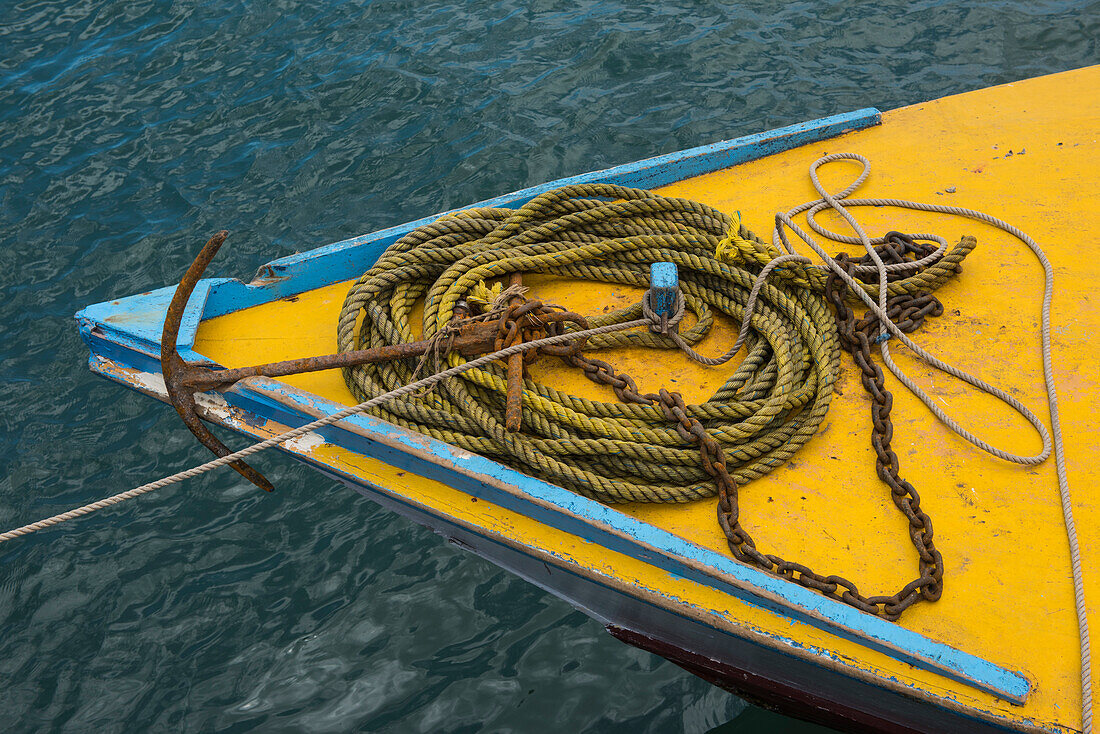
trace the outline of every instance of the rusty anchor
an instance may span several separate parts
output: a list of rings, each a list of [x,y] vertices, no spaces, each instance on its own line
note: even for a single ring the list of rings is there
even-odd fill
[[[232,452],[206,426],[198,415],[194,393],[228,387],[245,378],[259,376],[276,377],[422,356],[440,345],[434,339],[228,369],[214,369],[186,363],[178,353],[177,340],[186,306],[206,269],[228,236],[224,229],[212,236],[196,257],[178,285],[168,308],[161,339],[161,364],[168,400],[197,439],[220,458]],[[536,336],[538,332],[559,333],[567,322],[584,329],[589,325],[583,317],[556,307],[546,307],[539,301],[513,297],[499,321],[466,320],[456,313],[456,328],[447,337],[447,350],[466,356],[481,355]],[[524,356],[518,353],[508,361],[507,422],[510,431],[519,430]],[[228,464],[256,486],[270,493],[274,486],[260,473],[242,460]],[[565,347],[545,348],[542,353],[559,355],[579,351],[581,343]],[[520,274],[513,274],[512,283],[520,284]]]
[[[161,341],[161,367],[168,398],[185,424],[202,444],[219,457],[232,453],[205,425],[196,412],[195,393],[229,386],[248,377],[259,376],[276,377],[354,365],[420,356],[433,346],[430,341],[383,346],[378,348],[290,360],[239,368],[214,370],[184,362],[177,349],[177,340],[186,305],[206,269],[228,236],[228,232],[224,230],[217,233],[206,243],[179,283],[167,311]],[[497,332],[496,324],[475,323],[462,325],[451,343],[451,348],[466,356],[481,354],[493,350]],[[268,492],[273,491],[273,485],[258,471],[243,461],[235,461],[229,465],[256,486]]]

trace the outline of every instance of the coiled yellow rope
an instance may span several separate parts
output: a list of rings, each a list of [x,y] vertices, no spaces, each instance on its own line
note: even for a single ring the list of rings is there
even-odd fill
[[[519,209],[473,209],[446,216],[399,239],[350,289],[338,321],[338,348],[343,351],[431,338],[451,320],[457,302],[484,295],[485,284],[515,272],[547,273],[572,278],[647,287],[649,264],[661,261],[676,263],[687,308],[699,321],[678,336],[687,345],[703,339],[717,310],[740,322],[750,290],[763,267],[780,254],[727,215],[696,202],[613,185],[583,183],[542,194]],[[468,371],[428,396],[391,401],[374,410],[378,417],[490,457],[602,501],[683,502],[715,495],[714,483],[700,465],[698,452],[651,406],[587,400],[530,380],[524,381],[522,433],[509,433],[503,424],[506,378],[501,365]],[[785,461],[815,433],[828,408],[838,367],[837,327],[823,297],[825,275],[802,267],[777,270],[761,289],[750,320],[747,355],[739,368],[710,399],[687,409],[723,447],[738,485],[759,477]],[[414,366],[398,362],[345,368],[345,381],[360,401],[408,382]],[[940,259],[908,278],[890,284],[889,293],[932,291],[952,276],[975,242],[967,237]],[[666,336],[643,332],[613,334],[589,341],[586,351],[630,345],[675,350],[677,342]],[[591,319],[593,327],[639,318],[639,306]],[[413,307],[424,298],[423,338],[411,330]],[[463,357],[451,354],[450,365],[462,364]]]

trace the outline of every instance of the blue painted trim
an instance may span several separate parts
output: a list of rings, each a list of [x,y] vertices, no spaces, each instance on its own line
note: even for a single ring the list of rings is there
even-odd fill
[[[858,110],[630,163],[603,170],[560,179],[477,203],[469,207],[518,207],[540,194],[561,186],[583,183],[606,183],[639,188],[654,188],[775,154],[790,149],[881,124],[881,113],[872,107]],[[261,267],[257,284],[245,284],[235,280],[220,281],[212,291],[203,317],[210,318],[361,275],[388,246],[412,230],[437,219],[442,213],[273,261]]]
[[[272,261],[260,268],[257,280],[247,284],[228,278],[203,279],[195,290],[187,309],[178,342],[180,354],[188,361],[208,361],[189,350],[200,318],[207,319],[290,296],[361,275],[389,245],[411,231],[440,217],[440,213],[411,222]],[[543,192],[565,185],[596,182],[643,188],[654,188],[858,130],[881,124],[881,113],[872,107],[763,132],[554,181],[477,203],[471,207],[518,207]],[[89,306],[77,314],[77,319],[95,324],[144,351],[159,351],[160,328],[175,286]],[[144,314],[149,318],[135,319],[137,314]]]
[[[1029,680],[990,662],[851,607],[697,545],[608,507],[489,460],[368,416],[353,416],[345,421],[393,443],[419,451],[428,450],[438,461],[428,461],[387,444],[332,425],[317,431],[328,443],[381,460],[395,467],[437,481],[603,547],[646,562],[669,573],[715,589],[736,598],[873,649],[901,661],[950,678],[1011,701],[1022,702],[1031,690]],[[248,413],[294,428],[314,419],[309,413],[250,389],[238,387],[222,394],[230,405]],[[155,358],[129,354],[116,344],[92,344],[98,354],[142,371],[155,371],[159,364]],[[328,415],[342,406],[271,381],[269,388],[291,401]],[[685,558],[712,569],[737,583],[733,583],[684,563]],[[497,485],[513,486],[521,492],[506,492]],[[785,600],[781,605],[767,595]],[[92,370],[105,374],[93,363]]]
[[[671,574],[710,587],[749,603],[855,642],[922,669],[937,673],[1009,700],[1023,702],[1031,689],[1028,679],[988,661],[926,637],[699,546],[609,507],[485,458],[361,414],[344,420],[377,437],[378,441],[333,425],[317,431],[327,442],[452,487],[598,545],[644,561]],[[328,415],[345,407],[271,380],[266,386],[281,396],[279,401],[240,385],[222,394],[232,407],[295,428],[314,419],[311,413],[293,408],[294,404]],[[160,362],[154,357],[136,355],[113,343],[91,343],[94,352],[141,371],[157,371]],[[391,443],[421,452],[427,450],[436,460],[429,461],[395,447]],[[733,580],[735,584],[684,563],[685,558]],[[516,494],[501,489],[501,485],[517,488]]]
[[[188,303],[178,341],[179,352],[186,361],[211,362],[190,350],[200,318],[207,319],[286,297],[361,275],[390,244],[414,229],[438,219],[439,214],[273,261],[261,268],[258,279],[249,284],[230,278],[202,279]],[[881,112],[871,107],[815,120],[567,178],[518,191],[472,205],[476,207],[518,207],[541,193],[564,185],[599,182],[633,187],[654,188],[851,132],[881,124]],[[159,339],[164,316],[175,286],[89,306],[75,315],[80,322],[113,335],[117,340],[143,352],[159,354]]]
[[[159,356],[161,335],[168,306],[176,290],[176,286],[170,286],[148,292],[86,307],[75,315],[82,331],[96,330],[129,347],[144,353]],[[226,278],[201,280],[193,292],[185,308],[177,341],[177,349],[184,360],[189,362],[210,363],[207,359],[192,350],[200,321],[212,289],[225,282],[239,282]]]

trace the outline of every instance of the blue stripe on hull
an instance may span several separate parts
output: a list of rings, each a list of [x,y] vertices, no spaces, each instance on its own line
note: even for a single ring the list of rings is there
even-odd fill
[[[484,458],[367,416],[355,416],[344,421],[364,431],[365,436],[334,425],[317,431],[326,441],[455,488],[568,533],[648,563],[667,572],[716,589],[744,601],[854,641],[919,668],[938,673],[1009,700],[1024,700],[1031,686],[1024,677],[969,654],[843,604],[689,542],[608,507]],[[222,394],[229,404],[255,416],[258,425],[265,418],[293,428],[313,419],[311,413],[291,407],[297,402],[313,412],[330,413],[343,407],[273,381],[263,381],[277,399],[240,385]],[[99,349],[142,371],[155,372],[160,365],[151,357],[131,353],[107,342]],[[432,460],[423,458],[425,450]]]

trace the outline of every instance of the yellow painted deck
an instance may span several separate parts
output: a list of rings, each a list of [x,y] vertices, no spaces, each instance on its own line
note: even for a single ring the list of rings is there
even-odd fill
[[[1053,345],[1069,473],[1081,542],[1093,630],[1100,628],[1100,509],[1093,493],[1100,476],[1094,457],[1100,438],[1097,416],[1100,399],[1100,293],[1100,251],[1095,220],[1100,159],[1100,66],[950,97],[885,113],[882,125],[665,187],[660,193],[693,198],[728,212],[740,210],[747,226],[768,239],[774,214],[816,197],[807,176],[808,164],[826,152],[854,151],[872,160],[872,174],[857,196],[886,196],[979,209],[1014,223],[1041,243],[1056,268]],[[1077,730],[1080,718],[1079,666],[1069,558],[1052,461],[1030,469],[988,457],[938,423],[927,409],[888,376],[896,400],[894,448],[933,522],[946,567],[943,599],[914,606],[900,620],[902,626],[1022,673],[1033,683],[1027,704],[1019,707],[813,628],[801,625],[541,526],[486,502],[472,506],[443,484],[410,478],[379,462],[326,446],[324,455],[377,485],[396,487],[417,500],[511,537],[533,538],[623,583],[686,599],[749,628],[795,636],[877,676],[908,682],[1026,729]],[[854,580],[864,593],[892,593],[916,575],[916,555],[886,487],[875,477],[867,401],[849,359],[843,359],[840,391],[819,433],[785,466],[741,489],[742,521],[763,550]],[[859,208],[854,211],[868,231],[936,231],[951,241],[972,233],[980,242],[958,278],[938,292],[947,312],[927,323],[914,339],[945,360],[1011,392],[1046,420],[1038,332],[1043,270],[1023,244],[994,228],[958,218],[896,210]],[[200,327],[194,350],[230,367],[334,351],[336,318],[348,285],[343,283],[205,322]],[[1040,440],[1010,409],[925,366],[897,348],[898,362],[961,422],[1000,447],[1022,453],[1036,453]],[[736,367],[702,368],[676,352],[626,349],[599,355],[631,375],[646,392],[667,385],[695,403],[708,398]],[[711,500],[687,506],[627,506],[620,509],[701,545],[725,551]],[[586,314],[637,302],[641,290],[532,277],[528,283],[540,297]],[[613,393],[545,358],[531,370],[533,378],[589,398],[613,400]],[[285,378],[287,383],[336,401],[354,402],[337,371]],[[719,325],[697,350],[718,355],[734,340],[736,324],[719,317]],[[837,191],[859,172],[857,164],[833,163],[822,170],[825,185]]]

